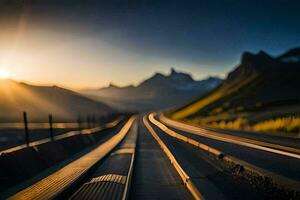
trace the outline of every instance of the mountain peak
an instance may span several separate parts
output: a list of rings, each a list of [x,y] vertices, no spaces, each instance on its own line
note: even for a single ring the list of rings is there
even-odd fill
[[[107,87],[112,88],[118,88],[120,87],[112,83],[109,83],[109,86]]]
[[[171,72],[169,76],[168,75],[169,79],[176,81],[183,82],[181,83],[186,82],[192,82],[194,81],[190,74],[176,71],[174,68],[171,68]]]
[[[242,56],[241,61],[241,65],[257,65],[258,63],[265,62],[263,63],[273,60],[273,58],[265,52],[264,51],[260,51],[256,54],[248,52],[243,53]]]
[[[260,74],[266,71],[271,67],[273,67],[277,65],[277,63],[276,59],[270,56],[270,55],[263,51],[259,51],[258,53],[244,52],[241,57],[241,62],[239,66],[231,72],[228,75],[228,76],[227,80],[230,81],[239,77],[240,78],[245,78],[252,75],[253,74]]]
[[[262,56],[270,57],[269,54],[268,55],[265,51],[261,50],[260,50],[257,55]]]
[[[251,52],[246,52],[242,54],[241,63],[239,67],[250,69],[255,71],[259,72],[263,71],[269,67],[267,66],[273,65],[276,61],[275,59],[265,52],[264,51],[260,51],[256,54],[250,53]]]
[[[164,78],[166,76],[161,73],[157,72],[156,72],[153,76],[152,78]]]
[[[187,75],[191,76],[187,73],[181,72],[179,72],[174,68],[173,67],[170,69],[170,73],[169,76],[172,77],[170,76],[183,75]]]
[[[300,62],[300,47],[296,48],[294,48],[279,56],[278,59],[279,61],[287,63],[295,63]]]
[[[172,67],[171,70],[171,71],[170,75],[179,73],[175,70],[176,69]]]

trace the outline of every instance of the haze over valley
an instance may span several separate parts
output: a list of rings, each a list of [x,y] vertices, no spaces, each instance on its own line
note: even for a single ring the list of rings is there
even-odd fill
[[[119,87],[112,84],[108,87],[95,90],[83,90],[79,92],[92,98],[106,103],[107,104],[122,110],[129,111],[145,111],[163,109],[174,108],[188,102],[201,95],[213,89],[219,85],[222,80],[216,77],[209,77],[206,79],[195,81],[190,74],[179,72],[172,68],[169,74],[165,75],[160,73],[156,73],[151,77],[143,81],[137,86],[131,86]]]

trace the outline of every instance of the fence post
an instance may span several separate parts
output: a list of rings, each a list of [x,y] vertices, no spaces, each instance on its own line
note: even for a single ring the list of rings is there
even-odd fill
[[[95,128],[96,126],[95,114],[93,114],[92,117],[92,128]]]
[[[91,127],[90,128],[91,124],[90,115],[88,115],[87,118],[87,128],[90,129]]]
[[[98,119],[98,125],[100,125],[101,127],[102,123],[102,116],[99,116]]]
[[[29,141],[29,133],[28,126],[27,113],[25,112],[23,112],[24,127],[25,129],[25,142],[28,147],[29,145],[30,142]]]
[[[78,126],[78,130],[81,134],[81,120],[80,116],[78,116],[77,121]]]
[[[51,140],[54,140],[53,129],[53,119],[52,114],[49,114],[49,124],[50,136]]]

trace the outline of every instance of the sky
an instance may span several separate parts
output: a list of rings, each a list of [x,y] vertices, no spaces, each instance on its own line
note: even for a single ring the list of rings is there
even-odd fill
[[[30,1],[20,0],[2,0],[0,4],[0,71],[8,71],[10,78],[37,84],[54,84],[76,89],[92,87],[102,87],[112,83],[122,86],[130,84],[137,84],[155,72],[168,73],[171,68],[191,73],[195,79],[202,79],[209,76],[218,76],[223,77],[239,63],[241,54],[245,51],[257,52],[263,50],[273,55],[278,55],[291,48],[300,46],[300,1],[294,0],[262,0],[258,1],[214,0],[177,1],[113,0],[107,1],[85,0],[45,0],[41,1],[35,0]]]

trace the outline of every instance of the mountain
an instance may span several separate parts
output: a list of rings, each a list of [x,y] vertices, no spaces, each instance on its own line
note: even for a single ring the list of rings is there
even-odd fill
[[[280,62],[290,63],[297,62],[295,63],[300,62],[300,48],[295,48],[293,49],[292,49],[278,57],[278,60],[282,61]]]
[[[125,110],[146,111],[146,110],[161,109],[178,106],[191,100],[199,95],[203,94],[213,89],[221,83],[221,79],[213,77],[199,81],[195,81],[189,74],[178,72],[173,68],[168,76],[160,73],[156,73],[151,77],[142,82],[137,86],[118,87],[112,84],[108,87],[95,90],[85,90],[80,92],[92,98],[102,101],[108,104]]]
[[[111,107],[99,102],[90,99],[70,90],[69,90],[55,86],[51,87],[41,86],[35,86],[23,83],[19,83],[12,80],[0,80],[0,121],[22,121],[22,112],[26,110],[30,121],[46,121],[50,112],[53,116],[54,120],[59,121],[75,121],[79,115],[85,117],[91,114],[98,115],[104,115],[114,111]]]
[[[240,64],[231,72],[220,86],[208,94],[186,105],[175,110],[171,115],[174,119],[185,119],[209,122],[232,121],[241,118],[247,119],[250,124],[255,123],[259,121],[281,116],[300,116],[300,48],[295,48],[277,57],[273,57],[262,51],[255,54],[247,52],[243,53]]]

